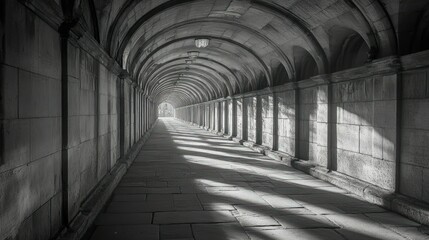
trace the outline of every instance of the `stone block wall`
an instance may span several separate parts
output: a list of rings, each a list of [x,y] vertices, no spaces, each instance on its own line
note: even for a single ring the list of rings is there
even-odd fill
[[[262,145],[272,148],[274,147],[274,143],[275,139],[277,136],[274,135],[275,128],[274,123],[274,99],[273,94],[268,94],[266,95],[262,95],[261,98],[261,104],[262,126],[262,132],[261,137],[262,141]]]
[[[28,233],[32,233],[34,238],[47,239],[58,231],[61,225],[61,72],[61,61],[60,40],[56,31],[17,1],[1,1],[1,7],[6,15],[0,18],[7,19],[0,28],[4,32],[0,34],[0,100],[0,127],[1,131],[0,148],[0,239],[4,239],[9,236],[24,238]]]
[[[130,81],[124,81],[124,106],[120,105],[120,80],[118,72],[113,72],[99,56],[105,54],[101,49],[87,47],[94,39],[88,40],[86,35],[78,39],[71,37],[63,44],[56,26],[52,22],[48,24],[19,1],[0,1],[0,8],[6,15],[1,17],[0,29],[0,190],[0,239],[53,239],[63,227],[66,221],[71,222],[78,214],[82,204],[98,186],[100,182],[120,160],[120,135],[124,133],[125,155],[129,149],[142,135],[143,119],[147,119],[145,124],[150,127],[155,119],[152,100],[148,100],[146,109],[142,110],[144,98]],[[123,109],[125,113],[124,129],[120,128],[120,113]]]
[[[411,69],[402,73],[402,110],[401,139],[400,174],[400,187],[399,185],[400,192],[406,195],[429,203],[429,191],[428,187],[429,181],[429,66],[418,69]]]
[[[234,137],[246,141],[252,141],[276,151],[326,169],[340,173],[391,192],[399,193],[429,203],[429,192],[425,187],[429,182],[429,162],[428,158],[429,134],[429,61],[429,51],[401,57],[400,61],[394,58],[389,58],[378,60],[361,67],[321,76],[316,76],[309,79],[231,97],[236,111],[230,111],[230,128],[236,127],[237,131]],[[260,112],[261,124],[258,124],[258,110]],[[261,137],[262,142],[257,142],[258,133]],[[398,62],[402,62],[402,66],[398,68]],[[184,107],[175,111],[182,111]],[[219,102],[225,101],[219,98]]]
[[[277,135],[277,150],[285,153],[291,156],[295,156],[295,140],[296,136],[295,125],[296,127],[295,120],[296,113],[295,102],[295,90],[290,90],[286,91],[282,91],[275,94],[277,107],[278,108],[276,117],[273,119],[277,121],[278,126]]]
[[[333,110],[336,117],[336,136],[333,137],[336,142],[334,165],[338,171],[393,191],[395,183],[395,174],[396,120],[396,86],[397,80],[396,75],[376,75],[333,84],[333,103],[335,107]]]
[[[236,125],[235,112],[234,108],[236,108],[235,103],[234,105],[234,100],[227,100],[228,106],[228,122],[227,120],[228,128],[228,133],[230,136],[234,136],[235,134],[234,129]]]
[[[243,126],[244,125],[243,122],[244,118],[243,117],[243,100],[244,99],[240,98],[236,100],[236,112],[237,118],[236,116],[237,121],[236,126],[237,124],[237,132],[236,137],[240,139],[244,139],[245,135],[246,134],[243,134],[244,129]],[[232,124],[234,124],[233,122]]]
[[[257,100],[257,96],[253,96],[255,97],[248,97],[244,98],[244,104],[246,105],[247,113],[247,140],[254,142],[258,141],[257,140]]]
[[[220,131],[223,133],[228,134],[228,114],[229,116],[228,108],[229,104],[228,101],[224,101],[220,103],[221,107],[221,127]]]
[[[214,112],[214,120],[213,118],[214,124],[214,130],[218,132],[220,132],[222,127],[221,122],[222,116],[220,104],[219,102],[215,102],[214,104],[213,102]]]
[[[205,104],[205,125],[203,125],[207,128],[210,128],[210,106],[209,104]]]
[[[299,91],[299,136],[298,147],[299,151],[296,155],[301,159],[312,161],[321,166],[327,166],[327,119],[328,115],[327,108],[328,110],[327,93],[327,85],[317,86],[301,89]]]

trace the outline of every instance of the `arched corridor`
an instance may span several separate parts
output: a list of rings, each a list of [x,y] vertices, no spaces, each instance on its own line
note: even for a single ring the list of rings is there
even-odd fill
[[[0,240],[57,239],[278,239],[389,239],[428,240],[429,227],[429,2],[424,0],[4,0],[0,2]]]

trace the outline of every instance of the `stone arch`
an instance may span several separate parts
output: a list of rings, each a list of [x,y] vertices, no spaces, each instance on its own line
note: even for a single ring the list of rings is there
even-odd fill
[[[79,4],[78,12],[80,12],[81,18],[80,16],[80,21],[81,23],[88,31],[94,38],[97,42],[100,42],[99,26],[98,22],[98,18],[96,13],[96,9],[93,0],[89,0],[85,1],[80,1],[80,6]]]
[[[297,80],[304,80],[319,74],[318,67],[318,66],[315,60],[309,52],[303,48],[298,46],[294,46],[293,49],[293,56],[296,72]]]
[[[355,31],[351,29],[337,26],[330,29],[331,35],[330,43],[331,43],[332,58],[331,61],[331,71],[333,72],[340,71],[346,69],[357,67],[364,65],[368,60],[372,59],[373,53],[371,49],[367,43],[361,35]]]
[[[427,50],[429,50],[429,4],[428,4],[425,9],[423,13],[421,14],[419,18],[415,35],[413,39],[412,52],[417,52]]]
[[[277,86],[289,82],[290,78],[289,80],[288,74],[285,67],[284,66],[279,60],[275,59],[271,60],[271,75],[272,73],[273,86]]]

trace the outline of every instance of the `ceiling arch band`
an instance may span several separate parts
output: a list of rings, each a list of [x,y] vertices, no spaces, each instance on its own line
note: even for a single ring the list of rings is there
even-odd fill
[[[131,79],[141,87],[144,93],[158,101],[171,100],[172,96],[177,98],[176,106],[210,100],[280,84],[284,81],[299,81],[303,76],[312,75],[302,73],[307,60],[314,60],[317,74],[329,73],[339,68],[332,66],[339,62],[336,58],[344,45],[340,40],[334,41],[330,29],[349,29],[359,34],[369,47],[362,51],[368,51],[368,60],[396,54],[399,48],[394,27],[383,5],[378,0],[340,0],[332,2],[318,2],[311,7],[310,0],[293,1],[275,0],[149,0],[145,1],[123,0],[105,4],[111,11],[101,11],[110,14],[108,24],[100,28],[100,41],[106,49],[130,74]],[[190,66],[185,63],[187,51],[196,50],[192,43],[195,38],[208,38],[211,42],[206,49],[200,50],[200,54]],[[302,4],[309,6],[308,13],[302,10]],[[284,69],[281,77],[277,76],[278,69]],[[182,74],[180,81],[175,79]],[[333,8],[328,4],[337,5]]]

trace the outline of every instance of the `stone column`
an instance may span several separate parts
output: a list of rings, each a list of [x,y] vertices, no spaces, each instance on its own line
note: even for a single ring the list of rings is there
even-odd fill
[[[231,99],[230,109],[231,113],[229,120],[231,124],[230,125],[230,134],[232,137],[236,137],[237,133],[237,103],[236,99]]]
[[[228,134],[229,130],[229,125],[228,121],[229,117],[229,104],[228,100],[226,100],[222,102],[223,108],[223,125],[222,123],[223,128],[222,130],[223,134]]]
[[[244,98],[241,98],[242,108],[242,128],[241,139],[244,140],[248,140],[248,107]]]
[[[255,118],[256,122],[255,136],[255,140],[256,144],[262,144],[262,111],[261,96],[257,95],[259,96],[255,96],[256,100],[256,107]]]
[[[119,76],[119,134],[120,154],[120,158],[123,159],[125,155],[125,92],[124,94],[125,88],[125,80],[128,76],[128,73],[124,70]]]

